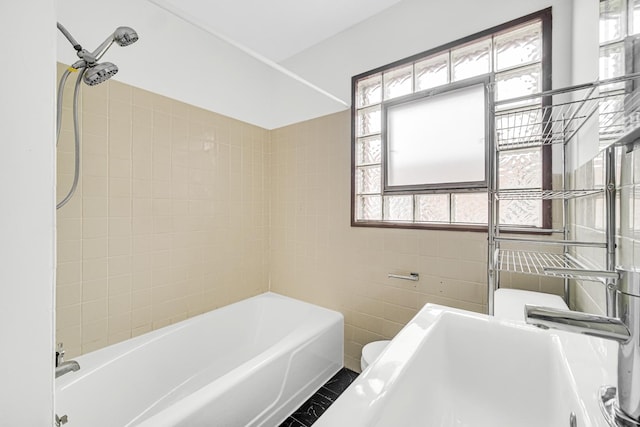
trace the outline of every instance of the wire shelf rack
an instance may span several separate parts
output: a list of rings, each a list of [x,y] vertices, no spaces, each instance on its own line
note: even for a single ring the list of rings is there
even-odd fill
[[[495,121],[496,143],[497,149],[502,151],[554,144],[567,143],[581,130],[599,139],[601,148],[614,144],[622,145],[631,143],[640,137],[640,90],[637,90],[638,76],[633,74],[633,78],[618,78],[575,87],[570,91],[559,93],[553,91],[512,100],[496,103]],[[534,104],[527,106],[522,104]]]
[[[604,193],[603,189],[568,190],[557,191],[553,190],[526,189],[516,189],[512,190],[501,190],[495,193],[496,200],[541,200],[564,199],[569,199],[599,194]]]
[[[496,263],[496,268],[501,271],[531,275],[558,277],[564,278],[598,282],[602,282],[604,277],[608,277],[611,272],[593,270],[588,268],[568,254],[532,251],[499,249],[497,252]]]

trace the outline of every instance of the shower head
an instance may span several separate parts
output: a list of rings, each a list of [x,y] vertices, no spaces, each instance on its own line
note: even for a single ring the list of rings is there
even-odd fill
[[[113,39],[118,45],[123,47],[128,46],[134,43],[139,39],[138,35],[134,29],[125,26],[121,26],[116,29],[113,35]]]
[[[139,37],[136,31],[129,27],[123,26],[119,27],[101,44],[92,52],[90,52],[83,48],[60,23],[57,23],[57,27],[73,46],[80,60],[74,63],[72,67],[78,69],[83,68],[87,68],[84,81],[90,85],[98,84],[109,78],[119,70],[114,64],[108,63],[99,64],[98,62],[114,42],[121,46],[128,46],[138,41]]]
[[[91,60],[98,61],[103,56],[113,43],[115,43],[122,47],[131,45],[137,41],[139,37],[136,31],[129,27],[121,26],[116,29],[105,41],[92,52],[87,55],[87,52],[83,52],[84,56],[80,56],[86,60],[88,64],[91,64]]]
[[[88,68],[85,73],[83,79],[87,85],[92,86],[99,84],[109,79],[115,75],[118,71],[118,67],[114,64],[109,62],[103,62]]]

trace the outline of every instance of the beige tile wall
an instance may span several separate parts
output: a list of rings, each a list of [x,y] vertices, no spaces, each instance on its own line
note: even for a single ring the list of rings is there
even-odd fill
[[[363,228],[350,226],[350,113],[346,111],[273,131],[268,170],[271,175],[271,290],[339,310],[345,315],[345,363],[348,368],[359,370],[361,347],[370,341],[392,338],[425,303],[430,302],[481,312],[486,312],[487,234],[483,233]],[[561,281],[528,276],[504,275],[502,285],[556,293],[561,292]],[[421,280],[413,282],[387,278],[389,272],[401,273],[418,272]]]
[[[573,236],[576,240],[591,241],[605,241],[605,228],[604,195],[598,194],[572,200],[570,204],[571,219]],[[578,310],[598,314],[606,314],[605,290],[600,283],[585,281],[573,281],[571,298],[572,302],[571,307]],[[591,188],[604,185],[604,174],[602,157],[597,161],[591,161],[578,168],[572,175],[574,188]],[[574,253],[584,262],[589,263],[596,268],[606,268],[605,250],[590,248],[575,248]]]
[[[58,213],[57,342],[64,342],[69,357],[87,352],[268,290],[269,177],[265,168],[270,136],[268,131],[111,80],[95,87],[83,86],[81,102],[82,153],[80,186],[76,195]],[[70,186],[73,170],[71,104],[72,82],[66,91],[61,139],[58,150],[58,193],[60,200]]]

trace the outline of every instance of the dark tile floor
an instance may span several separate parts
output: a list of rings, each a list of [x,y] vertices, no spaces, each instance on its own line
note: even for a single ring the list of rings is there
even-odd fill
[[[346,368],[343,368],[329,380],[312,396],[304,403],[288,418],[279,427],[308,427],[312,425],[353,381],[354,381],[359,374]]]

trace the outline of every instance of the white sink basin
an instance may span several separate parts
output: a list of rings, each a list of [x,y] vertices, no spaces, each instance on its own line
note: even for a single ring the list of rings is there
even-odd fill
[[[601,385],[615,385],[617,347],[615,343],[557,331],[544,331],[520,322],[501,320],[492,317],[434,305],[426,305],[394,339],[382,354],[343,394],[314,425],[322,427],[345,425],[354,426],[503,427],[568,427],[571,413],[575,413],[578,427],[607,426],[598,406],[598,392]]]

